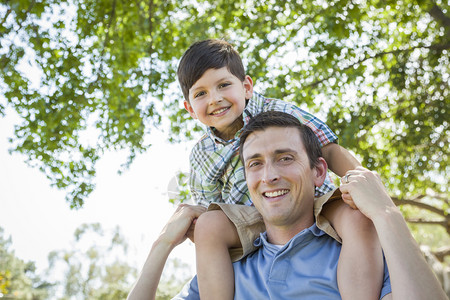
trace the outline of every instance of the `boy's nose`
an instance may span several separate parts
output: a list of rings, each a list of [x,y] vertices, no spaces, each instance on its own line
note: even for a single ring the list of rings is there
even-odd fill
[[[215,92],[211,92],[210,95],[210,105],[213,105],[217,103],[222,101],[223,99],[223,98],[220,93]]]

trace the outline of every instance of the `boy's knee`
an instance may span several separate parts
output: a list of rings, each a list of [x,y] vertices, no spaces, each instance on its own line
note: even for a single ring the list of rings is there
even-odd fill
[[[353,209],[349,207],[346,211],[345,216],[352,224],[364,226],[369,226],[369,225],[373,226],[373,225],[370,219],[365,216],[361,211]]]
[[[367,236],[367,237],[373,234],[376,234],[376,231],[372,221],[363,214],[358,210],[354,210],[349,207],[343,214],[345,231],[349,232],[352,235]]]
[[[202,214],[197,220],[195,225],[194,236],[196,243],[199,242],[206,240],[204,239],[211,240],[215,237],[220,236],[223,231],[228,229],[232,227],[232,225],[228,218],[223,211],[219,210],[214,210],[212,211],[208,211]]]

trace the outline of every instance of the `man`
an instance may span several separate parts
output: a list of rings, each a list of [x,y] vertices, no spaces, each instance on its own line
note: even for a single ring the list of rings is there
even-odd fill
[[[248,124],[241,137],[241,156],[245,169],[247,184],[254,204],[264,220],[266,231],[256,242],[258,250],[235,264],[235,299],[340,299],[336,276],[340,245],[315,225],[315,214],[331,195],[314,201],[314,188],[321,185],[325,179],[327,167],[313,134],[295,118],[280,112],[267,112],[257,116]],[[363,168],[358,168],[347,173],[340,188],[343,198],[352,199],[361,212],[374,222],[391,276],[385,271],[380,299],[447,299],[439,283],[425,261],[417,245],[411,235],[401,214],[388,195],[378,175]],[[201,207],[181,205],[172,217],[153,246],[139,278],[128,299],[153,299],[164,264],[171,250],[190,235],[195,220],[203,211]],[[199,299],[195,278],[180,295],[178,299]]]

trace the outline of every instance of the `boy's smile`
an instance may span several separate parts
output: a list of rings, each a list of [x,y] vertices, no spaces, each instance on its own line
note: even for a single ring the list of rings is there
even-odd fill
[[[253,84],[252,79],[247,75],[243,82],[230,72],[227,67],[217,69],[209,69],[194,84],[189,90],[189,101],[184,101],[185,108],[193,118],[208,126],[216,129],[216,135],[226,140],[233,138],[235,134],[243,125],[242,114],[246,104],[246,99],[251,99],[253,92]]]

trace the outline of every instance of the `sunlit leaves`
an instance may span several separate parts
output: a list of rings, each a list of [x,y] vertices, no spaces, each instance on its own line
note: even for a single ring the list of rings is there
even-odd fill
[[[168,123],[170,128],[169,140],[178,141],[191,138],[201,127],[190,119],[180,104],[183,100],[175,79],[177,62],[186,48],[194,41],[207,38],[224,38],[233,43],[242,55],[248,74],[254,79],[257,91],[293,102],[319,115],[338,133],[342,145],[352,150],[361,158],[364,165],[380,172],[393,194],[406,198],[430,188],[440,193],[448,193],[449,139],[448,109],[449,105],[449,5],[443,1],[430,2],[424,1],[222,1],[111,1],[75,0],[71,1],[7,2],[0,6],[0,86],[7,103],[0,103],[0,115],[4,113],[6,105],[13,107],[22,118],[12,143],[14,151],[23,153],[48,176],[52,184],[68,191],[68,200],[72,207],[79,207],[94,188],[95,165],[104,151],[111,149],[127,150],[130,154],[123,168],[132,162],[134,157],[151,146],[151,129]],[[24,73],[23,63],[32,65],[33,81]]]

